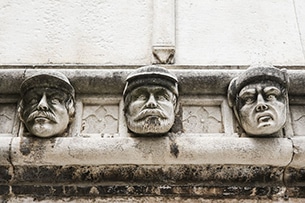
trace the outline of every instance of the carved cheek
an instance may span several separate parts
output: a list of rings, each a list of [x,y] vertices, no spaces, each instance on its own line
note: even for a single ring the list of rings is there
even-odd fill
[[[59,123],[63,122],[64,124],[66,120],[69,119],[68,111],[65,106],[66,105],[60,104],[53,105],[55,104],[51,105],[50,104],[50,108],[53,112]]]
[[[160,103],[160,105],[164,110],[170,114],[173,114],[174,112],[174,104],[172,102],[168,101]]]
[[[26,118],[32,113],[35,111],[37,105],[36,104],[34,105],[27,104],[29,105],[25,105],[24,110],[23,117]]]
[[[128,114],[132,116],[133,115],[137,115],[141,108],[144,106],[145,102],[141,100],[137,100],[133,101],[129,104],[128,111],[126,112],[130,113]]]
[[[282,121],[283,119],[286,120],[286,105],[283,103],[279,101],[276,102],[275,101],[273,105],[272,105],[274,109],[276,118],[274,119],[277,120]]]

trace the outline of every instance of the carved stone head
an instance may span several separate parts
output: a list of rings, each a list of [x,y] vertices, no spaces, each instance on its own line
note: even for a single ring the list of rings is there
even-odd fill
[[[21,85],[20,92],[22,98],[18,109],[20,118],[29,132],[29,133],[39,137],[48,137],[61,135],[66,131],[69,124],[73,119],[75,111],[74,106],[74,100],[75,92],[67,77],[62,73],[54,71],[40,71],[40,73],[25,79]]]
[[[174,75],[164,68],[157,66],[145,66],[136,70],[127,77],[125,89],[123,93],[124,101],[124,111],[128,129],[136,134],[143,135],[161,135],[167,133],[172,127],[175,121],[175,117],[178,95],[178,84],[176,76]]]
[[[239,76],[233,79],[230,84],[228,90],[228,101],[233,110],[238,121],[245,132],[250,136],[277,136],[285,124],[287,115],[288,97],[288,89],[289,81],[287,73],[285,69],[281,70],[273,67],[255,67],[247,69],[247,70]]]

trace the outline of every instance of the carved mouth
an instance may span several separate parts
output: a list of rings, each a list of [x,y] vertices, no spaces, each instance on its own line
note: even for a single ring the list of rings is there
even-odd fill
[[[42,123],[50,120],[46,117],[42,116],[37,116],[36,118],[35,116],[35,120],[34,118],[35,122]]]
[[[274,119],[273,118],[270,114],[264,114],[259,116],[258,117],[257,119],[258,123],[268,122]]]
[[[136,121],[143,120],[149,118],[166,118],[166,117],[163,112],[162,112],[159,110],[143,110],[135,120]]]

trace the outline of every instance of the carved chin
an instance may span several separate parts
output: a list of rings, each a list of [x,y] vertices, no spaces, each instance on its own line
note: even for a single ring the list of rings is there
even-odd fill
[[[249,133],[249,134],[256,135],[270,135],[276,133],[282,129],[284,125],[284,123],[282,124],[281,122],[280,124],[276,123],[273,121],[268,121],[270,122],[266,122],[260,123],[254,128],[245,127],[245,131]]]
[[[151,116],[144,119],[136,122],[129,117],[127,115],[127,123],[129,130],[137,134],[163,134],[168,132],[171,128],[174,122],[174,119],[162,119],[159,117],[155,116]]]
[[[30,132],[32,134],[39,137],[50,137],[61,134],[66,130],[64,129],[62,129],[48,123],[40,124],[42,123],[35,123],[35,124],[29,127],[28,129]]]

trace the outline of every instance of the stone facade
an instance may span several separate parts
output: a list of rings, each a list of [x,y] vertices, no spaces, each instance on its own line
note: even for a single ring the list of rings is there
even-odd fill
[[[10,89],[2,87],[1,109],[3,132],[1,132],[1,198],[10,201],[40,201],[62,201],[66,198],[74,197],[69,201],[76,201],[98,199],[102,202],[107,200],[120,201],[197,201],[209,199],[232,201],[237,198],[249,202],[261,199],[283,201],[287,199],[297,203],[303,197],[305,140],[301,131],[302,125],[302,111],[304,103],[302,96],[305,91],[301,88],[293,88],[301,85],[305,72],[298,70],[287,70],[291,80],[291,87],[289,91],[290,105],[289,119],[286,124],[286,136],[279,138],[267,138],[239,137],[238,124],[226,98],[227,88],[231,80],[246,71],[244,70],[219,70],[201,69],[185,70],[172,66],[167,66],[179,79],[179,100],[180,108],[172,131],[164,136],[136,137],[128,131],[123,111],[124,102],[122,96],[126,78],[135,69],[78,69],[59,69],[68,77],[76,92],[75,119],[69,127],[69,134],[63,137],[40,138],[25,134],[25,129],[18,117],[17,108],[20,100],[19,87],[25,78],[45,70],[41,69],[6,69],[0,70],[4,84],[14,80],[15,82]]]
[[[79,0],[71,1],[33,1],[3,0],[0,4],[0,126],[0,200],[4,202],[227,202],[305,202],[305,135],[304,131],[305,99],[305,40],[304,12],[305,0],[250,0],[246,2],[241,0],[191,0],[185,1],[163,0],[104,1],[94,0],[87,2]],[[287,88],[285,125],[280,125],[280,136],[255,136],[246,132],[227,99],[230,82],[245,73],[248,67],[262,64],[285,70],[290,81]],[[168,132],[138,136],[129,129],[125,118],[123,94],[127,78],[139,68],[154,65],[166,68],[175,76],[178,82],[177,101],[175,112],[175,121]],[[20,87],[27,78],[46,71],[53,71],[63,73],[75,91],[73,106],[75,110],[74,118],[65,128],[65,133],[56,133],[44,138],[32,134],[22,121],[19,108],[24,95],[20,91]],[[257,85],[264,82],[263,78],[257,78]],[[49,80],[34,83],[39,85]],[[43,124],[45,118],[37,120]]]

